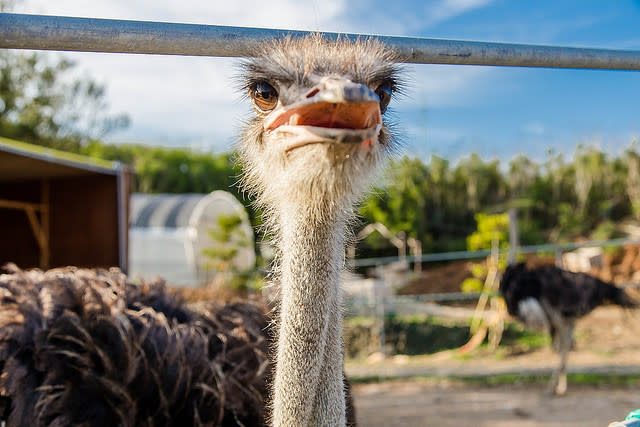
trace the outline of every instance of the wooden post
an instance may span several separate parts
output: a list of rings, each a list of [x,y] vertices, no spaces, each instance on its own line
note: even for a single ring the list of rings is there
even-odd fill
[[[14,209],[24,211],[27,216],[34,237],[38,245],[40,251],[39,264],[40,268],[45,269],[49,268],[50,260],[50,249],[49,245],[50,231],[50,223],[49,184],[48,180],[43,180],[41,190],[41,202],[40,204],[0,199],[0,208]]]
[[[422,254],[422,245],[421,241],[412,237],[407,237],[407,245],[409,249],[409,254],[414,257],[414,273],[417,274],[421,273],[422,269],[421,259],[420,258]]]
[[[50,264],[50,184],[48,179],[43,179],[41,186],[40,224],[41,226],[40,231],[42,244],[40,248],[40,267],[43,269],[48,269]]]
[[[395,237],[397,238],[398,244],[397,243],[399,259],[404,260],[405,260],[406,256],[406,233],[403,231],[399,231],[396,235]]]
[[[517,219],[517,211],[514,207],[508,210],[509,224],[509,249],[507,261],[509,266],[515,262],[519,247],[519,239]]]
[[[564,268],[563,256],[563,252],[561,248],[557,246],[556,245],[555,254],[555,265],[560,268]]]
[[[387,353],[386,348],[385,321],[385,307],[384,302],[386,286],[384,279],[382,264],[378,264],[376,267],[376,284],[375,288],[376,304],[376,316],[378,319],[378,325],[379,351],[385,357]]]

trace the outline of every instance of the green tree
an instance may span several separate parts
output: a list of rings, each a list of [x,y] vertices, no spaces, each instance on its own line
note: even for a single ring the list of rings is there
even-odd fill
[[[207,231],[213,245],[202,250],[202,254],[208,258],[207,268],[216,272],[219,278],[218,284],[242,291],[261,288],[263,281],[255,265],[245,270],[239,269],[236,265],[236,257],[241,250],[252,246],[252,236],[246,234],[243,229],[241,215],[219,215],[216,226]]]
[[[430,193],[430,179],[428,169],[420,159],[404,157],[389,163],[388,168],[387,185],[378,189],[363,203],[360,212],[365,221],[371,223],[379,222],[385,225],[394,234],[404,230],[411,237],[417,238],[423,241],[428,240],[427,225],[428,218],[425,214],[427,207],[430,203],[429,199]]]
[[[489,214],[479,213],[475,215],[477,223],[477,230],[467,237],[467,249],[471,251],[486,249],[491,249],[495,243],[500,248],[504,248],[508,247],[508,240],[509,218],[508,214]]]
[[[13,50],[0,50],[0,136],[6,137],[66,150],[74,151],[91,139],[100,138],[114,130],[128,125],[130,119],[124,114],[111,116],[104,113],[107,109],[104,87],[90,78],[71,78],[74,65],[72,61],[45,53],[36,53]],[[9,10],[13,4],[5,1],[0,3],[0,10],[5,11]]]
[[[136,176],[134,184],[134,191],[149,193],[206,193],[216,190],[223,190],[232,192],[237,197],[241,196],[237,187],[237,178],[240,172],[233,155],[229,153],[215,154],[190,150],[182,148],[169,148],[148,146],[137,144],[105,144],[98,141],[92,141],[80,150],[82,154],[107,160],[118,161],[133,167],[136,171]]]

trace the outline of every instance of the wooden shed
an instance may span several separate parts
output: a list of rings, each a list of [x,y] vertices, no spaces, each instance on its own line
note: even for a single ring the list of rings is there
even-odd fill
[[[50,268],[70,265],[82,267],[106,267],[117,266],[126,272],[128,265],[128,213],[131,171],[120,163],[104,161],[7,139],[0,137],[0,266],[12,261],[22,268]]]

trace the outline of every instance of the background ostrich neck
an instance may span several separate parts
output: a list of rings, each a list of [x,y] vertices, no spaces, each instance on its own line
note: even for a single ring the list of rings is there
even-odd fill
[[[321,425],[341,426],[345,424],[345,409],[342,372],[341,312],[339,276],[343,264],[344,248],[345,219],[341,213],[320,222],[304,213],[309,211],[282,208],[280,229],[281,273],[282,298],[276,370],[273,420],[275,425],[298,426]]]

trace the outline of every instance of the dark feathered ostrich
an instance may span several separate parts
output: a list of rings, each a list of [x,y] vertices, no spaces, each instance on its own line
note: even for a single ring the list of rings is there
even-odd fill
[[[117,270],[97,271],[72,268],[25,272],[11,266],[11,274],[0,275],[0,403],[0,411],[9,426],[206,426],[228,425],[261,426],[265,421],[263,400],[267,389],[266,378],[270,373],[268,355],[268,319],[260,305],[246,302],[226,304],[206,303],[196,312],[186,306],[160,281],[137,287]]]
[[[188,306],[160,280],[141,285],[134,284],[118,270],[55,269],[45,272],[37,270],[25,272],[10,264],[6,268],[11,274],[0,275],[0,421],[7,421],[9,426],[262,426],[266,424],[266,406],[273,369],[274,334],[267,307],[257,301],[203,302]],[[346,379],[348,425],[355,425],[355,415]]]
[[[577,319],[587,314],[597,307],[604,304],[614,304],[628,308],[636,308],[638,304],[623,289],[587,274],[570,272],[551,265],[544,266],[529,270],[523,262],[508,266],[501,279],[500,290],[505,300],[509,314],[516,317],[531,328],[550,333],[554,350],[560,354],[560,362],[552,377],[551,391],[559,396],[566,392],[566,366],[568,353],[572,347],[574,326]]]

